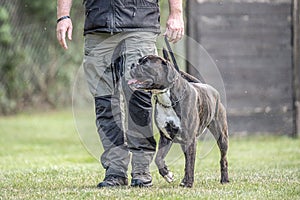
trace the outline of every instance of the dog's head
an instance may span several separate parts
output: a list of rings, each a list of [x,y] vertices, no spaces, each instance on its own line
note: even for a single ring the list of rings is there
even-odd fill
[[[128,84],[133,87],[137,89],[144,90],[163,90],[170,87],[174,81],[176,77],[176,73],[177,73],[173,66],[171,66],[170,62],[158,56],[153,55],[149,55],[143,57],[139,59],[137,64],[133,64],[131,68],[130,74],[132,78],[132,79],[128,81]]]

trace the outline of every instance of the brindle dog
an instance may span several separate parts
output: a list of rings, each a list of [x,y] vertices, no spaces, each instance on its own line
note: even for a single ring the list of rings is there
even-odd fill
[[[228,164],[226,156],[228,147],[228,130],[226,116],[226,111],[220,100],[219,93],[212,87],[206,84],[202,84],[190,75],[181,71],[177,72],[170,62],[158,56],[150,55],[139,59],[138,63],[133,65],[130,73],[133,79],[128,81],[128,84],[135,89],[142,90],[151,91],[154,96],[155,108],[155,118],[156,124],[160,132],[160,137],[158,150],[155,161],[161,175],[169,182],[173,181],[173,174],[168,168],[164,160],[173,142],[180,143],[185,156],[185,173],[180,185],[184,187],[192,187],[194,182],[194,167],[195,163],[197,135],[201,134],[207,127],[216,139],[221,155],[220,165],[221,171],[221,184],[229,182],[228,173]]]

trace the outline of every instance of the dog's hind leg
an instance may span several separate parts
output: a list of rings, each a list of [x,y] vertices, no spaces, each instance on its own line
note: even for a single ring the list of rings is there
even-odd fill
[[[220,182],[223,184],[229,182],[228,173],[228,168],[227,153],[229,142],[228,133],[228,129],[226,115],[226,111],[223,105],[219,103],[216,113],[215,119],[212,121],[208,127],[211,132],[214,136],[217,142],[218,146],[220,150],[221,157],[220,162],[221,174],[221,178]]]
[[[159,170],[160,175],[169,183],[174,181],[173,173],[169,170],[164,160],[171,147],[173,142],[169,139],[168,140],[160,130],[160,138],[159,142],[158,149],[155,159],[155,162]]]
[[[194,171],[196,152],[196,138],[194,139],[192,139],[191,143],[186,144],[182,144],[181,147],[184,152],[185,158],[185,174],[183,179],[180,184],[180,186],[185,187],[192,187],[194,182]]]

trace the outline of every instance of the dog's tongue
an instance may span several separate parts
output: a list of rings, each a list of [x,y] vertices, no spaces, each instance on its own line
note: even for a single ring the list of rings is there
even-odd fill
[[[128,85],[135,84],[133,83],[139,82],[135,79],[132,79],[128,81]]]

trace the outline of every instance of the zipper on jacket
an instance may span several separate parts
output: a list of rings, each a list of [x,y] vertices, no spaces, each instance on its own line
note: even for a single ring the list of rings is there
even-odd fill
[[[111,8],[111,13],[110,28],[111,29],[110,32],[112,36],[113,34],[113,33],[115,26],[115,11],[114,2],[113,4],[114,0],[110,0]]]
[[[134,2],[133,12],[132,17],[135,17],[137,9],[137,1],[136,0],[132,1]]]

